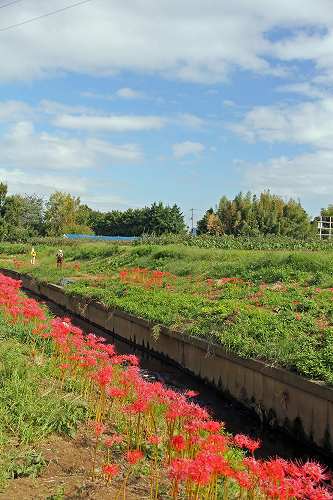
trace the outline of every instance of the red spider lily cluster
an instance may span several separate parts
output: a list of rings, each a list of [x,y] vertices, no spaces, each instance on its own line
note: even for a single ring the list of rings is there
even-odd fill
[[[170,273],[157,270],[150,270],[146,268],[132,268],[128,269],[124,269],[119,271],[119,277],[122,283],[127,284],[137,284],[142,285],[146,288],[160,288],[164,287],[169,288],[176,281],[176,276]]]
[[[324,500],[333,499],[333,494],[328,483],[330,476],[320,464],[310,461],[300,464],[278,458],[265,461],[256,459],[254,455],[261,443],[241,433],[232,437],[224,433],[223,423],[213,420],[207,411],[192,400],[199,394],[191,390],[182,394],[166,387],[159,382],[146,381],[141,375],[136,355],[118,355],[113,345],[107,344],[104,338],[91,334],[85,335],[66,318],[47,319],[38,303],[20,294],[20,282],[0,275],[0,304],[4,312],[15,321],[29,321],[33,323],[34,349],[48,344],[60,384],[68,390],[79,391],[94,413],[92,424],[93,439],[92,452],[92,477],[100,476],[109,482],[114,478],[122,476],[119,493],[125,498],[129,478],[134,473],[138,474],[142,463],[149,469],[151,499],[161,498],[160,487],[169,488],[168,497],[192,500],[207,499],[295,499]]]
[[[80,262],[74,262],[73,264],[73,268],[75,271],[79,271],[81,270],[81,266]]]
[[[15,269],[21,269],[24,264],[25,263],[19,260],[14,258],[13,261],[13,265]]]

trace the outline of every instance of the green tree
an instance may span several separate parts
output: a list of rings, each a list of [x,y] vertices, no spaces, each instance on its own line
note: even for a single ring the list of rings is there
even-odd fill
[[[77,218],[80,214],[80,198],[64,192],[56,191],[50,197],[46,205],[45,218],[47,233],[52,236],[58,236],[64,234],[67,228],[72,228],[78,225]]]
[[[97,212],[93,212],[90,218],[91,226],[97,235],[121,236],[138,236],[144,233],[153,233],[157,234],[170,233],[179,233],[185,231],[185,224],[182,212],[177,205],[167,206],[160,202],[154,203],[149,207],[145,207],[140,209],[129,209],[125,211],[114,210],[106,213]]]
[[[7,198],[8,188],[7,184],[0,182],[0,217],[4,217],[6,198]]]
[[[333,204],[329,204],[328,207],[324,208],[321,209],[321,216],[326,217],[333,217]]]
[[[6,189],[2,190],[1,209],[2,215],[0,218],[0,236],[2,240],[17,241],[25,241],[30,237],[44,234],[43,233],[44,228],[43,221],[43,200],[35,195],[6,195]]]
[[[213,208],[211,208],[207,210],[202,218],[197,223],[197,234],[199,235],[204,234],[208,232],[208,221],[209,215],[213,214],[214,212]]]
[[[237,236],[242,235],[252,236],[273,234],[278,235],[282,235],[299,238],[304,238],[312,234],[312,228],[309,217],[299,202],[292,199],[285,201],[280,197],[269,192],[271,191],[265,191],[258,197],[249,192],[245,194],[241,193],[237,194],[233,200],[229,200],[225,195],[220,200],[215,215],[219,218],[222,227],[225,234]],[[207,212],[204,219],[200,222],[202,228],[200,232],[208,229],[207,223],[209,217],[212,213]],[[217,227],[217,220],[213,218],[214,225]]]

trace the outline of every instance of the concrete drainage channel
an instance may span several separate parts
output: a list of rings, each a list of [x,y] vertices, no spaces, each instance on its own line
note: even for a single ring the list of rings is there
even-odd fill
[[[262,456],[279,455],[288,458],[306,458],[314,455],[318,452],[326,457],[326,463],[333,465],[333,389],[323,384],[307,380],[286,370],[269,366],[262,362],[242,359],[225,352],[221,346],[209,344],[202,339],[190,339],[185,336],[162,327],[157,338],[152,335],[152,324],[147,321],[118,310],[111,310],[102,304],[85,298],[67,294],[63,287],[39,282],[30,276],[6,269],[0,269],[2,273],[15,279],[20,279],[24,288],[62,308],[84,323],[84,330],[93,325],[113,338],[121,339],[123,347],[126,343],[133,347],[150,353],[154,357],[163,360],[157,366],[156,373],[161,373],[169,363],[178,367],[177,385],[194,387],[199,385],[198,378],[208,384],[200,389],[205,394],[206,404],[213,400],[213,410],[219,418],[226,421],[227,429],[233,432],[249,432],[256,435],[260,434],[265,444],[262,452]],[[237,401],[228,415],[218,410],[228,401]],[[152,356],[143,355],[142,361],[151,372]],[[238,428],[231,423],[235,420],[240,422]],[[173,369],[171,378],[175,378],[175,367]],[[270,426],[275,432],[267,430]],[[185,373],[189,374],[184,382]],[[285,434],[293,438],[292,442]],[[224,400],[217,393],[224,395]]]

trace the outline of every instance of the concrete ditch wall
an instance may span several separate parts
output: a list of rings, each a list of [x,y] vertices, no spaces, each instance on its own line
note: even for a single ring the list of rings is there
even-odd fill
[[[5,269],[0,269],[0,272],[15,279],[21,279],[23,287],[42,297],[46,298],[94,324],[116,334],[125,340],[159,354],[175,363],[221,390],[255,411],[264,422],[272,426],[281,427],[295,438],[318,448],[333,457],[333,389],[322,383],[309,381],[286,370],[269,366],[259,361],[242,359],[225,352],[221,346],[209,344],[202,339],[192,339],[163,327],[160,330],[158,338],[154,339],[152,332],[153,325],[147,321],[115,309],[111,310],[101,303],[86,298],[68,295],[61,286],[41,283],[29,276]]]

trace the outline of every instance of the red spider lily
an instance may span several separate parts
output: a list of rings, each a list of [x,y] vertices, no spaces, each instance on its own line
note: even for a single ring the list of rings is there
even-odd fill
[[[223,422],[217,422],[212,420],[208,420],[201,423],[200,428],[203,430],[205,430],[212,433],[216,433],[220,432],[223,427]]]
[[[193,390],[189,390],[184,393],[186,397],[191,398],[197,397],[199,394],[199,392]]]
[[[137,449],[133,450],[129,450],[125,455],[125,459],[129,464],[134,465],[143,459],[144,455],[142,451]]]
[[[249,475],[249,474],[243,471],[237,471],[239,472],[235,472],[234,477],[238,483],[241,487],[248,490],[252,488],[254,485],[253,486],[253,481]]]
[[[114,477],[119,474],[119,466],[116,464],[105,464],[102,468],[103,473],[109,477]]]
[[[194,434],[191,434],[193,435],[190,435],[189,440],[188,438],[189,447],[193,446],[202,447],[204,442],[204,439],[198,435]]]
[[[256,460],[254,457],[246,457],[245,459],[244,457],[243,463],[254,476],[259,476],[262,470],[261,462]]]
[[[242,434],[238,434],[234,436],[234,443],[239,447],[248,449],[251,453],[253,456],[254,451],[260,447],[261,443],[259,440],[253,440],[247,436],[246,436]]]
[[[182,459],[178,458],[172,460],[169,469],[169,477],[177,481],[184,481],[188,479],[191,461],[190,459]]]
[[[128,364],[134,366],[138,366],[139,364],[139,360],[137,356],[129,354],[130,355],[116,355],[112,357],[112,363],[120,365],[121,364]]]
[[[59,369],[62,370],[67,370],[71,368],[71,365],[67,363],[63,363],[59,365]]]
[[[125,390],[115,387],[108,387],[106,390],[107,395],[112,398],[122,398],[126,397],[126,393],[127,394]]]
[[[180,435],[176,435],[171,438],[171,442],[170,443],[172,448],[179,452],[185,449],[186,445],[186,441],[184,437]]]
[[[101,436],[105,430],[105,425],[99,422],[93,422],[92,425],[94,432],[96,436],[97,437]]]
[[[104,387],[109,384],[112,378],[112,366],[110,365],[100,369],[98,372],[93,375],[93,379],[102,387]]]
[[[114,434],[114,435],[104,440],[104,445],[109,448],[110,448],[116,444],[119,444],[123,442],[123,436],[119,434]]]
[[[149,407],[149,406],[148,402],[142,399],[139,399],[129,405],[124,406],[122,411],[125,413],[132,415],[136,415],[137,414],[146,412]]]
[[[161,441],[161,438],[159,436],[155,435],[152,435],[148,437],[147,442],[152,445],[159,445]]]
[[[302,466],[302,470],[305,475],[306,476],[317,483],[331,479],[331,474],[328,473],[326,468],[324,467],[320,464],[316,462],[312,461],[306,461]]]
[[[142,285],[147,288],[157,287],[160,288],[171,284],[167,281],[175,281],[176,277],[170,273],[157,270],[151,270],[143,268],[133,268],[131,269],[124,269],[119,272],[119,278],[122,283],[127,284],[137,284]]]
[[[216,474],[221,475],[224,477],[234,477],[234,472],[226,458],[222,456],[219,452],[215,452],[211,450],[203,450],[198,453],[195,460],[197,464],[201,464],[203,466],[210,467],[212,474]]]
[[[208,438],[203,441],[202,442],[201,447],[203,450],[207,450],[211,452],[218,453],[225,453],[227,450],[230,443],[230,438],[224,435],[218,434],[213,434],[209,436],[208,437]]]
[[[333,497],[333,493],[328,491],[326,488],[322,487],[312,488],[310,486],[307,490],[307,498],[310,500],[332,500]]]

